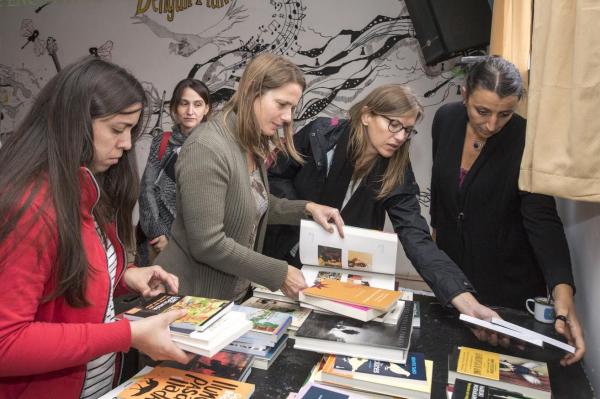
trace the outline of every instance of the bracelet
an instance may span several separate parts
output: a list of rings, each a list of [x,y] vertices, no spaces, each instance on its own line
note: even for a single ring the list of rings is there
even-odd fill
[[[564,322],[565,323],[567,323],[567,317],[564,315],[556,315],[555,317],[555,321],[560,320]]]

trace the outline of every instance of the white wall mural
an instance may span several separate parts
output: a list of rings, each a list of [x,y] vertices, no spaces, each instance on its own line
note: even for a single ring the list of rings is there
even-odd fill
[[[343,116],[351,104],[376,86],[386,83],[403,83],[412,87],[426,107],[426,117],[418,128],[420,133],[411,145],[411,155],[417,179],[422,189],[421,202],[427,208],[431,158],[430,124],[437,107],[446,101],[457,100],[457,74],[450,61],[430,68],[423,65],[411,21],[403,0],[319,0],[81,0],[0,2],[0,108],[3,118],[0,122],[0,134],[12,131],[26,111],[35,95],[60,67],[90,54],[118,63],[133,72],[143,84],[148,94],[152,116],[148,124],[148,133],[153,127],[169,129],[171,122],[166,110],[159,118],[163,96],[167,101],[177,80],[190,76],[203,80],[213,92],[214,101],[221,103],[231,96],[247,61],[256,54],[267,51],[291,58],[306,73],[307,87],[296,115],[298,126],[319,115]],[[151,134],[146,134],[137,147],[140,165],[144,165]]]

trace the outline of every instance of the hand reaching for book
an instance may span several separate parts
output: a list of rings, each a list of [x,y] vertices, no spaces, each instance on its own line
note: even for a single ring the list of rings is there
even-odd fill
[[[280,290],[288,297],[297,300],[300,291],[308,286],[305,280],[304,276],[300,270],[292,266],[288,265],[288,271],[284,282]]]
[[[494,311],[478,302],[476,298],[469,292],[463,292],[452,299],[452,304],[459,312],[484,320],[491,321],[492,317],[500,318],[500,316]],[[476,337],[481,341],[485,341],[494,346],[499,345],[506,348],[510,345],[510,339],[493,331],[482,328],[471,328],[471,330]]]
[[[144,353],[154,360],[173,360],[183,364],[187,363],[192,359],[193,354],[187,353],[180,349],[173,343],[169,329],[169,325],[179,318],[184,317],[188,311],[184,309],[180,309],[130,322],[132,341],[131,346]]]

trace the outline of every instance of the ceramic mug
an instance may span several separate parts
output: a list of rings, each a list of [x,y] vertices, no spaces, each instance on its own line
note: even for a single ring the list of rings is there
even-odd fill
[[[551,300],[549,303],[548,298],[544,297],[535,297],[535,298],[526,299],[525,306],[529,313],[533,315],[536,320],[543,323],[554,323],[555,319],[555,315],[553,303]],[[533,303],[533,309],[529,305]]]

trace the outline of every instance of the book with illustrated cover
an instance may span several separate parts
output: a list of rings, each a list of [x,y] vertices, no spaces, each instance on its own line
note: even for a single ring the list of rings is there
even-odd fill
[[[465,347],[457,347],[449,357],[448,370],[448,383],[453,384],[456,379],[463,379],[482,384],[520,393],[526,396],[537,399],[551,399],[551,389],[547,365],[543,362]]]
[[[517,392],[511,392],[503,389],[469,381],[460,379],[456,379],[452,389],[452,394],[451,399],[527,399],[534,399]]]
[[[245,381],[249,375],[251,369],[254,356],[243,353],[226,351],[224,350],[215,354],[212,358],[199,355],[194,356],[187,364],[181,364],[174,361],[163,361],[158,365],[162,367],[169,367],[197,372],[203,374],[230,379],[238,381]]]
[[[425,359],[422,353],[410,353],[406,365],[335,355],[329,355],[321,373],[321,380],[326,383],[367,392],[385,395],[415,398],[429,398],[431,391],[433,362]]]
[[[291,314],[292,318],[291,322],[288,328],[289,331],[294,331],[298,329],[307,318],[311,311],[310,309],[302,308],[298,304],[253,296],[245,301],[242,305],[245,306],[263,309],[267,309],[279,312]]]
[[[184,317],[177,320],[169,326],[172,331],[183,333],[190,333],[194,331],[203,331],[230,310],[233,305],[233,301],[191,296],[184,296],[164,294],[160,295],[148,301],[141,306],[132,308],[122,315],[131,320],[136,320],[148,317],[173,310],[180,309],[186,309],[188,313]]]
[[[324,315],[313,312],[297,332],[295,340],[295,348],[318,352],[379,360],[405,364],[406,362],[412,329],[413,302],[406,301],[404,305],[403,312],[396,324],[387,324],[374,321],[364,322],[341,316],[334,316]]]
[[[401,292],[362,285],[349,282],[342,282],[337,280],[323,279],[318,283],[302,291],[303,300],[313,297],[349,304],[376,310],[382,312],[386,312],[396,305],[401,296]]]
[[[329,233],[316,223],[308,220],[302,220],[300,230],[299,252],[301,261],[303,265],[302,270],[306,280],[310,284],[314,283],[323,278],[335,279],[343,282],[347,282],[392,290],[394,289],[396,266],[396,257],[398,245],[397,234],[349,226],[344,226],[344,236],[343,240],[337,233]]]
[[[159,366],[142,376],[138,377],[118,394],[119,399],[157,398],[166,399],[181,399],[207,397],[218,399],[227,399],[234,398],[239,399],[250,398],[255,389],[254,385],[229,379],[213,376],[185,370]]]
[[[287,330],[292,318],[288,313],[283,313],[267,309],[262,309],[240,305],[234,305],[233,310],[246,314],[246,318],[253,323],[253,328],[236,341],[257,344],[263,343],[272,346],[276,344],[279,339]]]

